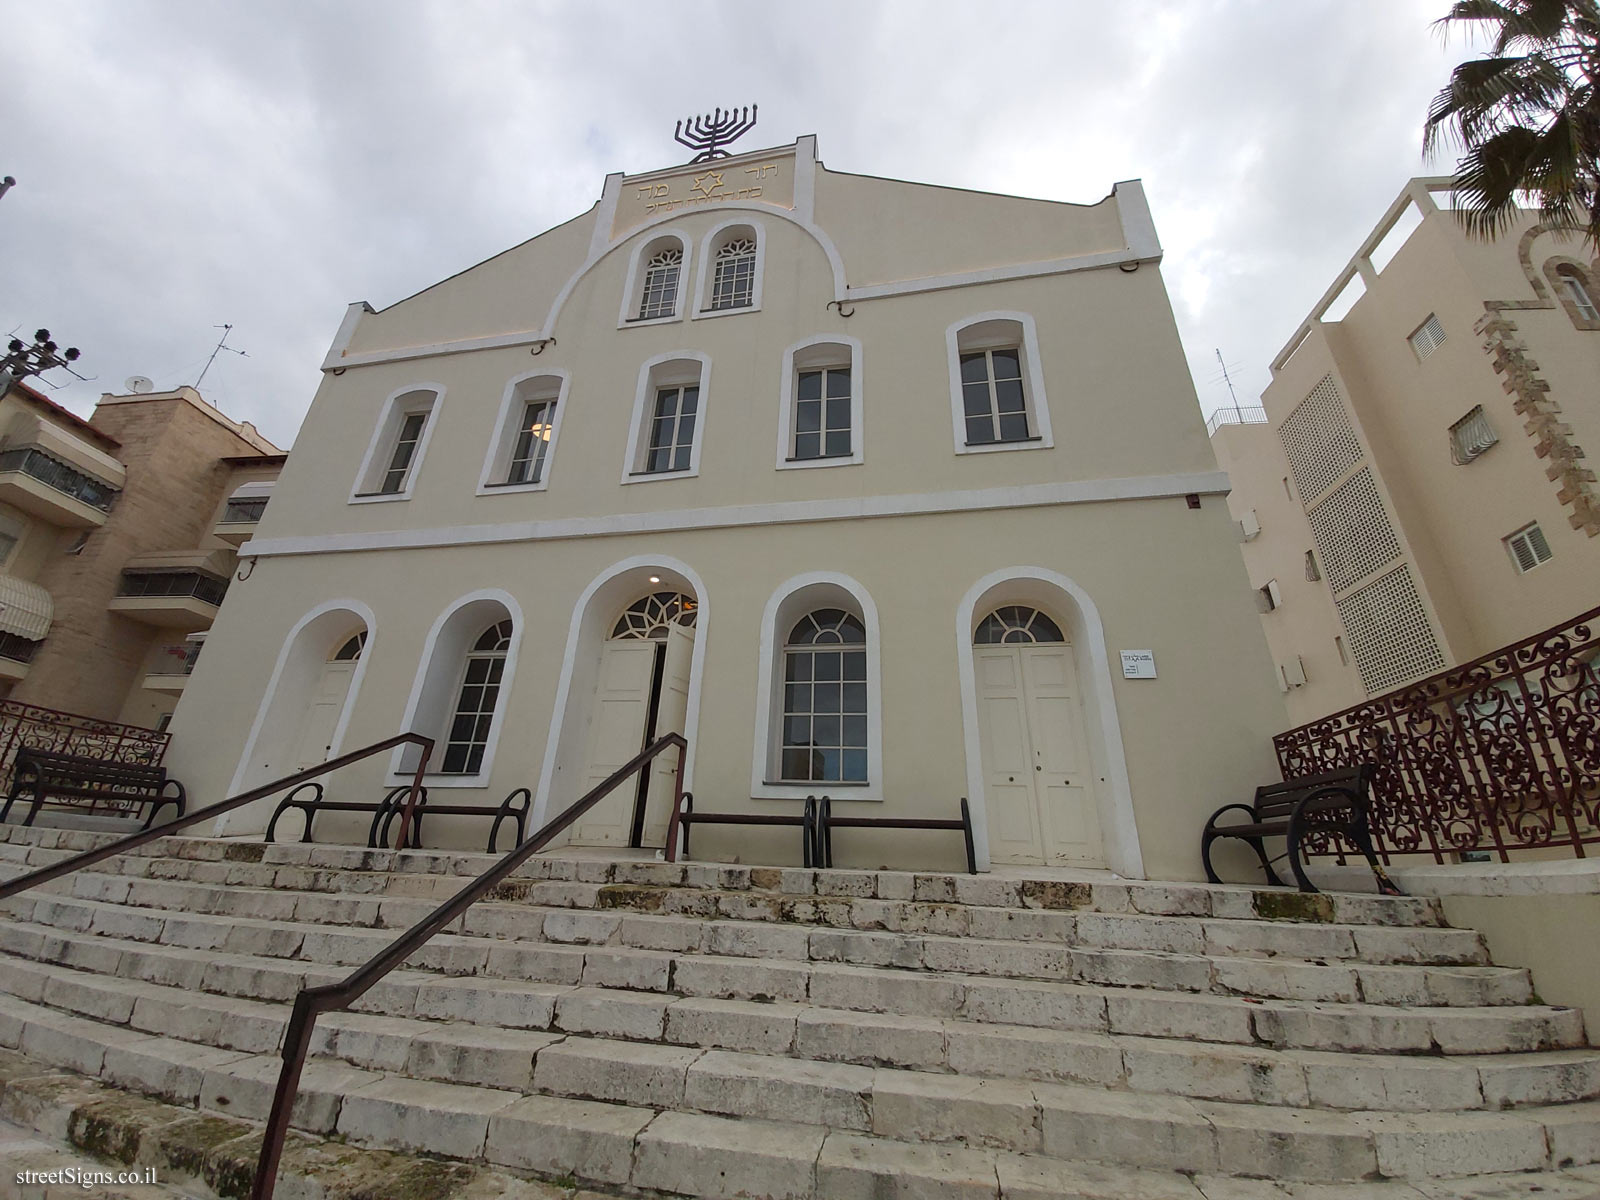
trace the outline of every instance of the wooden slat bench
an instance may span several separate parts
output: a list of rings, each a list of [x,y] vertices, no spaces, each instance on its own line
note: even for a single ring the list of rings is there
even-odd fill
[[[905,818],[854,816],[838,817],[831,815],[831,798],[824,796],[818,801],[816,864],[821,867],[833,866],[832,843],[832,830],[836,828],[859,828],[961,831],[964,837],[968,873],[977,874],[975,848],[968,800],[963,796],[959,803],[960,818]]]
[[[726,825],[799,827],[802,832],[802,861],[805,868],[815,865],[817,799],[807,796],[802,814],[772,813],[713,813],[693,811],[693,794],[685,791],[681,807],[669,826],[668,845],[668,861],[676,861],[676,854],[672,842],[674,837],[680,837],[682,857],[689,857],[690,828],[694,825]],[[681,837],[676,831],[681,829]]]
[[[338,801],[327,799],[321,783],[309,782],[294,789],[279,803],[268,824],[264,840],[274,842],[277,822],[284,812],[294,809],[303,813],[305,821],[301,842],[313,841],[313,822],[318,813],[331,811],[371,813],[367,846],[374,849],[388,846],[393,824],[402,814],[411,785],[403,785],[390,789],[378,802]],[[421,849],[421,830],[424,816],[461,816],[493,818],[485,852],[493,853],[502,821],[510,820],[514,825],[518,845],[525,836],[525,821],[531,806],[531,793],[526,787],[516,789],[494,809],[476,805],[429,803],[427,788],[420,790],[407,848]]]
[[[184,815],[187,794],[181,783],[168,777],[162,766],[73,755],[24,746],[16,753],[11,794],[0,809],[0,823],[6,822],[17,799],[32,797],[24,825],[31,825],[42,808],[95,816],[136,816],[141,808],[146,809],[141,828],[150,829],[158,812],[169,804],[176,809],[175,818]],[[74,800],[88,800],[87,805]]]
[[[1240,839],[1253,847],[1270,885],[1285,886],[1265,850],[1264,838],[1284,836],[1287,840],[1286,856],[1300,891],[1311,893],[1319,891],[1305,874],[1303,848],[1307,837],[1318,832],[1345,837],[1363,854],[1378,880],[1380,892],[1401,895],[1376,858],[1369,834],[1370,785],[1376,769],[1371,763],[1258,787],[1252,804],[1228,804],[1211,815],[1202,831],[1201,856],[1208,881],[1221,884],[1211,862],[1211,846],[1218,838]],[[1219,825],[1219,819],[1231,812],[1243,813],[1247,820]]]

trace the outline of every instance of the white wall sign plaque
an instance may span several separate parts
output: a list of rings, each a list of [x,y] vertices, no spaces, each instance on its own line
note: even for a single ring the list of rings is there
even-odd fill
[[[1120,654],[1124,679],[1153,679],[1157,677],[1153,652],[1149,650],[1122,650]]]

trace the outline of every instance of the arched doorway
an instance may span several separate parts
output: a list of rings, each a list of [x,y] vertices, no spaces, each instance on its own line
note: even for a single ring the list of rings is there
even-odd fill
[[[332,653],[324,663],[305,709],[295,739],[295,750],[292,762],[293,769],[302,769],[325,761],[330,757],[335,737],[367,639],[367,631],[363,629],[336,643]]]
[[[581,790],[586,791],[600,783],[653,742],[669,732],[683,733],[687,716],[698,604],[690,594],[674,590],[659,590],[635,599],[612,621],[600,652]],[[580,819],[575,829],[574,845],[664,845],[672,801],[678,756],[669,752],[659,755],[635,783],[621,785]]]
[[[1105,862],[1074,653],[1057,619],[1030,605],[1003,605],[991,610],[977,625],[972,644],[991,861],[1100,868]]]

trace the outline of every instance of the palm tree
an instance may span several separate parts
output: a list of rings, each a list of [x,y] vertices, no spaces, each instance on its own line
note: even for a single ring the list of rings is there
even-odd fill
[[[1424,155],[1434,153],[1446,142],[1463,148],[1453,180],[1459,215],[1471,236],[1490,239],[1512,224],[1523,192],[1536,199],[1542,220],[1556,229],[1581,230],[1590,244],[1600,250],[1600,199],[1595,182],[1600,173],[1600,98],[1594,89],[1600,73],[1600,9],[1595,0],[1456,0],[1449,13],[1435,24],[1446,29],[1462,26],[1488,33],[1493,41],[1487,55],[1455,67],[1448,85],[1434,98],[1424,128]]]

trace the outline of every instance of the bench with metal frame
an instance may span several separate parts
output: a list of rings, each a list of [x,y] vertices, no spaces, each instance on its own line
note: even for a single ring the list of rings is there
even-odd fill
[[[1223,883],[1213,868],[1210,849],[1216,840],[1227,838],[1245,841],[1255,851],[1269,885],[1287,886],[1274,869],[1273,862],[1286,857],[1301,892],[1314,893],[1319,890],[1306,875],[1303,863],[1305,843],[1310,836],[1341,837],[1355,846],[1367,860],[1383,894],[1403,895],[1378,862],[1369,833],[1369,808],[1375,766],[1371,763],[1257,787],[1252,804],[1234,803],[1221,807],[1207,821],[1202,832],[1201,855],[1208,882]],[[1286,837],[1287,845],[1284,854],[1269,858],[1264,843],[1266,837]],[[1236,811],[1247,815],[1248,821],[1226,825],[1217,823],[1225,814]]]
[[[833,866],[832,833],[833,828],[863,828],[961,831],[964,838],[968,874],[977,874],[974,838],[968,800],[963,796],[959,803],[960,817],[947,819],[902,817],[832,816],[830,797],[824,796],[819,799],[816,826],[816,849],[813,856],[818,867]]]
[[[665,857],[668,862],[677,862],[681,829],[681,852],[684,858],[689,858],[689,838],[691,825],[726,825],[799,827],[802,832],[802,863],[807,868],[816,865],[814,858],[816,842],[817,800],[813,795],[806,798],[802,814],[772,813],[697,813],[693,811],[693,794],[685,791],[680,807],[674,812],[670,823]]]
[[[17,750],[11,792],[0,809],[0,823],[6,822],[16,801],[32,797],[23,825],[31,826],[42,808],[95,816],[135,816],[141,806],[148,807],[140,828],[149,830],[158,812],[169,804],[177,810],[174,819],[184,816],[187,795],[181,782],[169,777],[162,766],[143,763],[133,763],[61,753],[24,746]],[[86,805],[72,800],[88,800]]]
[[[338,801],[327,799],[321,782],[302,783],[286,795],[276,808],[268,824],[264,839],[269,843],[275,841],[275,828],[280,817],[291,808],[304,814],[303,844],[313,842],[313,823],[317,813],[329,811],[371,813],[367,845],[370,850],[388,846],[393,823],[400,818],[411,789],[410,784],[392,788],[378,802]],[[514,824],[517,843],[523,841],[526,819],[531,807],[531,793],[527,787],[515,789],[495,808],[462,804],[429,804],[427,788],[419,789],[406,848],[420,850],[423,815],[493,817],[486,853],[494,853],[501,822],[509,820]]]

